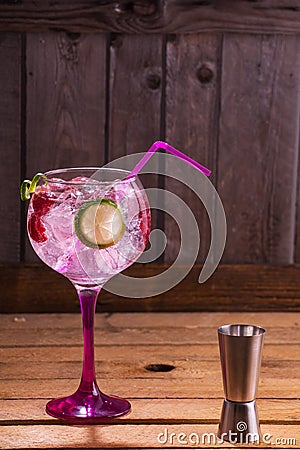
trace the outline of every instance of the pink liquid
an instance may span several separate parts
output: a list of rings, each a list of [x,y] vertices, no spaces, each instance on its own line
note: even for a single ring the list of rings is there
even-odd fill
[[[32,246],[40,259],[53,269],[69,278],[75,284],[86,287],[101,286],[109,279],[129,266],[139,257],[144,250],[147,242],[150,230],[150,213],[148,201],[144,190],[134,181],[106,184],[87,178],[82,177],[71,180],[68,184],[59,179],[49,180],[48,184],[37,188],[36,192],[32,197],[28,211],[28,232]],[[103,198],[114,200],[117,204],[122,214],[126,229],[121,239],[114,245],[104,249],[92,248],[88,247],[78,239],[74,229],[74,219],[80,208],[86,201]]]

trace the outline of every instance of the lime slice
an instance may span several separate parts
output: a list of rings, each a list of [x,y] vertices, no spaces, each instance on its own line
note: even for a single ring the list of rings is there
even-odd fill
[[[75,218],[75,231],[78,239],[88,247],[101,249],[106,248],[115,244],[121,239],[125,231],[125,225],[123,221],[122,215],[117,203],[112,200],[104,199],[97,199],[86,202],[82,205]]]

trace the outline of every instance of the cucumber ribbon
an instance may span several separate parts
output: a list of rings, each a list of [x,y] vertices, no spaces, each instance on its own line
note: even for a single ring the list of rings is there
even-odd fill
[[[38,181],[39,183],[40,178],[44,178],[47,183],[47,178],[45,174],[41,173],[37,173],[33,178],[32,180],[24,180],[21,185],[20,190],[20,196],[22,201],[25,201],[30,199],[30,195],[34,193],[36,189],[37,185]]]

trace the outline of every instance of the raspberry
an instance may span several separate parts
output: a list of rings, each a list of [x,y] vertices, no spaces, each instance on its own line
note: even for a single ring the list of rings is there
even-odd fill
[[[149,238],[151,221],[150,211],[147,209],[148,210],[143,210],[139,212],[139,216],[140,222],[139,227],[142,233],[144,241],[144,245],[146,246],[148,242]]]
[[[32,206],[34,210],[34,211],[37,215],[42,216],[48,213],[52,206],[55,202],[55,199],[58,197],[53,193],[48,191],[42,190],[34,194],[32,198]]]
[[[46,229],[41,219],[41,216],[37,215],[38,214],[33,213],[30,217],[28,221],[28,231],[31,238],[36,242],[41,243],[45,242],[48,238],[46,234]]]

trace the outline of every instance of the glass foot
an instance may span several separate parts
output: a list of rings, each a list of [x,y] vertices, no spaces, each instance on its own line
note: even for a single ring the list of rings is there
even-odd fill
[[[107,419],[117,417],[126,414],[130,411],[131,407],[130,403],[126,400],[121,398],[107,395],[99,391],[97,394],[87,393],[79,390],[70,396],[52,400],[46,404],[46,412],[53,417],[65,420],[73,421],[77,423],[81,422],[84,423],[95,423],[101,421],[101,419]]]

